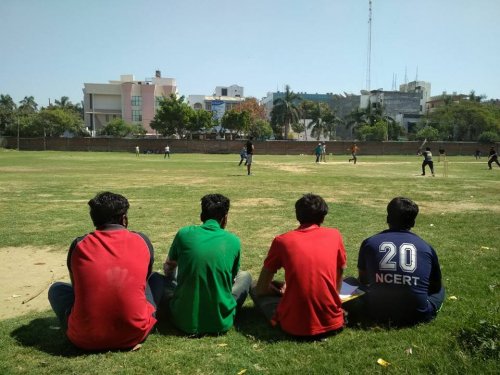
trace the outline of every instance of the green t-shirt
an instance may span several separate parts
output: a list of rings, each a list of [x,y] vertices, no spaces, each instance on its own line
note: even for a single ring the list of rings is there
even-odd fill
[[[195,334],[224,332],[231,328],[235,314],[236,302],[231,293],[234,279],[239,269],[240,261],[240,241],[237,236],[222,229],[216,220],[210,219],[201,225],[184,227],[179,230],[174,239],[168,255],[169,259],[176,261],[178,269],[177,280],[177,286],[170,304],[171,312],[174,324],[184,332]]]

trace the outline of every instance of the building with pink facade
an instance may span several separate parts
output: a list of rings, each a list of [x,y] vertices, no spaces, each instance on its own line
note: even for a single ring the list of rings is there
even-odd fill
[[[151,129],[150,124],[155,115],[159,100],[163,96],[168,96],[171,94],[177,94],[177,89],[175,80],[171,78],[162,78],[160,70],[156,70],[155,77],[145,79],[142,81],[135,80],[133,75],[121,75],[120,81],[110,81],[106,84],[98,83],[84,83],[84,118],[85,124],[93,136],[110,121],[115,118],[121,118],[130,123],[141,124],[148,135],[157,134]]]

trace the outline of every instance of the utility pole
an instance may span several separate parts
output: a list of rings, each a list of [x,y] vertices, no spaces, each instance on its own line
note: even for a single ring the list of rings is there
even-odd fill
[[[368,30],[368,41],[367,62],[366,83],[366,88],[369,92],[370,91],[371,79],[370,74],[371,76],[371,37],[372,15],[372,2],[373,1],[369,0],[369,9]]]
[[[17,116],[17,151],[19,151],[20,147],[20,129],[19,116]]]

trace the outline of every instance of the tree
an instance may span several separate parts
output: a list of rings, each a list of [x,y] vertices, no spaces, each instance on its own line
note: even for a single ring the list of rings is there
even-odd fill
[[[83,120],[83,107],[80,103],[74,104],[68,99],[70,98],[66,96],[62,96],[59,101],[56,98],[54,106],[53,104],[52,107],[60,108],[64,110],[72,111],[79,114],[79,115]]]
[[[313,108],[310,111],[310,117],[311,121],[308,126],[308,128],[311,128],[311,135],[315,137],[319,140],[322,135],[328,138],[328,139],[335,138],[336,132],[335,128],[339,120],[334,113],[326,103],[318,103],[320,102],[314,104]]]
[[[84,123],[78,114],[71,110],[66,110],[59,108],[50,107],[48,108],[44,108],[34,116],[31,131],[32,132],[31,136],[46,136],[55,137],[60,136],[67,132],[77,135],[83,134]]]
[[[284,139],[288,139],[288,136],[291,124],[297,122],[300,117],[300,112],[298,104],[302,99],[296,94],[290,90],[290,86],[286,84],[285,89],[284,97],[277,98],[273,102],[273,108],[271,114],[271,118],[272,124],[278,125],[280,128],[284,128]]]
[[[249,114],[251,122],[258,120],[266,120],[267,118],[266,113],[265,106],[259,104],[256,98],[251,97],[247,97],[244,101],[241,102],[237,105],[231,109],[240,113],[245,111]]]
[[[251,118],[249,112],[246,111],[238,112],[234,110],[230,110],[225,112],[221,120],[222,127],[238,134],[247,130],[251,122]]]
[[[190,139],[192,139],[192,132],[200,132],[208,130],[214,126],[213,114],[206,110],[200,109],[191,111],[191,115],[189,119],[189,122],[187,126],[187,130],[189,134]]]
[[[273,134],[273,130],[270,125],[268,121],[259,119],[257,121],[251,122],[247,130],[248,136],[253,137],[256,139],[267,139]]]
[[[34,97],[32,96],[25,96],[24,99],[19,102],[19,105],[18,110],[21,115],[30,115],[36,113],[38,105],[35,101]]]
[[[476,141],[483,132],[492,132],[500,134],[500,110],[494,106],[489,104],[485,104],[475,101],[462,101],[457,103],[453,103],[437,108],[422,120],[421,124],[430,124],[439,131],[439,138],[444,140],[465,141]]]
[[[352,139],[356,129],[366,124],[367,123],[366,114],[366,109],[361,109],[357,107],[346,116],[344,122],[347,128],[350,130],[351,137]]]
[[[416,135],[416,139],[419,140],[423,140],[427,139],[429,141],[434,141],[439,139],[439,131],[431,126],[426,126],[418,131],[417,131]]]
[[[115,118],[107,123],[106,126],[101,129],[99,133],[101,135],[105,135],[114,137],[118,137],[137,136],[143,135],[146,133],[140,124],[131,124],[120,118]]]
[[[316,103],[310,100],[304,100],[300,102],[299,106],[300,112],[300,116],[303,121],[301,125],[299,121],[295,123],[292,123],[292,127],[293,131],[298,133],[303,132],[304,132],[304,137],[306,141],[307,139],[306,122],[307,119],[311,119],[311,115],[314,110]]]
[[[402,131],[402,129],[393,118],[385,114],[385,110],[384,106],[378,105],[372,105],[368,104],[366,108],[357,108],[350,113],[346,118],[345,125],[351,128],[351,137],[353,133],[361,139],[367,139],[384,141],[385,140],[397,140]],[[380,138],[382,134],[385,134],[385,138],[381,139]],[[376,128],[370,130],[367,126],[374,127]],[[381,129],[385,126],[385,130]]]
[[[189,123],[193,115],[192,112],[194,111],[188,104],[184,102],[184,96],[178,97],[174,94],[170,94],[170,96],[162,98],[159,103],[160,107],[150,125],[152,129],[154,129],[164,136],[169,136],[176,135],[180,138],[184,138]]]
[[[372,125],[367,123],[363,125],[359,128],[357,132],[360,139],[364,141],[383,141],[387,139],[387,128],[388,128],[386,120],[379,120]]]
[[[0,135],[7,129],[15,124],[16,120],[15,118],[17,106],[10,95],[5,95],[1,94],[0,97]]]

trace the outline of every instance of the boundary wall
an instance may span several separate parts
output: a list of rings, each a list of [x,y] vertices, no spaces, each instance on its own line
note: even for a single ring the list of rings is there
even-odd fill
[[[139,138],[135,139],[119,138],[19,138],[19,149],[25,151],[41,151],[45,150],[64,151],[70,151],[135,152],[135,147],[139,146],[142,153],[163,153],[166,145],[170,146],[171,153],[204,153],[227,154],[231,153],[238,154],[246,141],[242,140],[186,140],[155,138]],[[356,142],[360,155],[415,155],[421,145],[421,141],[388,141],[386,142]],[[318,141],[254,141],[256,154],[283,155],[313,154]],[[429,147],[436,157],[439,149],[444,149],[447,155],[473,155],[476,150],[480,150],[483,156],[488,154],[490,145],[473,142],[429,142],[425,145]],[[327,154],[340,155],[350,154],[349,148],[354,143],[350,141],[326,141],[326,148]],[[17,149],[17,137],[2,137],[0,141],[1,146],[10,149]],[[494,143],[495,149],[499,149],[500,143]]]

